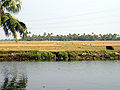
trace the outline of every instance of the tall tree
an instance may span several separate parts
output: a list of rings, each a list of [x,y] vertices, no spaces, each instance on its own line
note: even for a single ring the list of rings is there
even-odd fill
[[[13,13],[14,14],[19,12],[21,9],[21,4],[22,4],[21,0],[0,0],[0,25],[3,29],[5,33],[6,36],[9,36],[9,33],[13,33],[12,34],[16,40],[17,42],[17,32],[19,32],[20,36],[23,38],[28,34],[26,25],[22,22],[18,20],[15,16],[10,13]]]

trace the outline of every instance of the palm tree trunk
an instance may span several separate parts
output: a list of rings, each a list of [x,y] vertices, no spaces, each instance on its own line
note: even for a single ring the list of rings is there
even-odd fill
[[[2,8],[0,6],[0,14],[4,14],[4,12]]]
[[[0,26],[1,24],[1,15],[5,15],[4,14],[3,8],[2,10],[0,5]]]

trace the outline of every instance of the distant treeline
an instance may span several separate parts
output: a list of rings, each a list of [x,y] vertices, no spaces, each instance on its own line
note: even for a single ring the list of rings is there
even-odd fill
[[[98,34],[91,33],[93,34],[85,34],[85,33],[81,35],[79,34],[75,34],[61,35],[55,35],[52,33],[45,33],[42,35],[34,35],[34,34],[31,36],[27,36],[27,38],[25,38],[25,41],[97,41],[95,40],[104,41],[109,41],[116,40],[120,40],[120,35],[118,34],[110,34],[112,33],[101,35],[103,34],[96,35]]]
[[[55,35],[52,33],[45,33],[42,35],[36,35],[34,34],[30,36],[31,35],[28,36],[24,39],[19,39],[19,41],[23,41],[21,40],[28,41],[110,41],[117,40],[115,41],[120,40],[120,35],[118,34],[110,34],[112,33],[106,34],[101,35],[103,34],[93,34],[95,33],[89,34],[84,34],[86,33],[81,34],[77,34],[73,33],[75,34],[61,35]],[[9,39],[10,40],[6,39],[4,40],[7,41],[13,41]]]

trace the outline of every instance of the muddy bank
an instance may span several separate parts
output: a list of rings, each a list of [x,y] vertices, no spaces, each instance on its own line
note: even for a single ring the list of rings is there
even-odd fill
[[[69,51],[71,52],[67,51],[53,52],[49,52],[33,51],[0,51],[0,61],[33,61],[31,60],[40,61],[76,61],[91,60],[120,60],[120,52],[111,51],[105,50],[99,52],[93,51]]]

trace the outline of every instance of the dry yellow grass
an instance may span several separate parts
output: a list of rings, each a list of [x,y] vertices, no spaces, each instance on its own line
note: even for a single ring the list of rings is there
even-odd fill
[[[106,46],[113,46],[115,50],[115,51],[119,51],[120,49],[120,41],[20,41],[17,43],[14,41],[0,41],[0,51],[6,51],[10,50],[15,51],[32,50],[47,51],[80,51],[91,50],[98,51],[107,49],[104,47]]]

